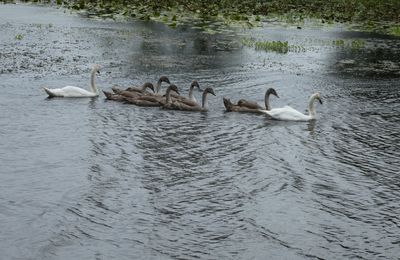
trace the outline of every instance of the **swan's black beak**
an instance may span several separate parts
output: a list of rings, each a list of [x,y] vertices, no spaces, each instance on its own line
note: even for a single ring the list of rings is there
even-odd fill
[[[278,98],[280,98],[278,94],[276,92],[275,96]]]
[[[318,99],[320,104],[322,105],[323,104],[322,99]]]
[[[100,71],[98,69],[97,74],[100,75]]]

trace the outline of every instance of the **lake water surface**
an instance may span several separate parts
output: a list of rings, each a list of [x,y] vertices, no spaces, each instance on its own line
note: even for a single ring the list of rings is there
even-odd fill
[[[84,18],[59,9],[24,5],[0,5],[0,250],[2,259],[332,259],[398,259],[400,252],[400,39],[371,33],[349,32],[342,26],[322,27],[304,25],[302,29],[273,23],[249,31],[238,28],[212,35],[186,25],[173,29],[155,22],[122,22]],[[137,107],[104,100],[104,96],[92,99],[48,99],[40,86],[61,87],[66,85],[89,86],[90,69],[96,62],[103,67],[96,83],[105,91],[117,84],[123,87],[148,81],[154,82],[164,74],[186,94],[192,80],[198,80],[202,87],[213,86],[217,96],[209,98],[210,111],[205,114]],[[305,112],[308,96],[317,91],[322,94],[324,105],[317,105],[318,120],[312,122],[279,122],[257,115],[224,112],[222,97],[255,99],[262,105],[265,89],[274,87],[281,98],[270,97],[273,108],[289,105]],[[285,53],[258,51],[240,44],[243,37],[274,41],[287,41],[298,48]],[[363,41],[362,48],[350,48],[351,43]],[[345,47],[332,43],[343,39]]]

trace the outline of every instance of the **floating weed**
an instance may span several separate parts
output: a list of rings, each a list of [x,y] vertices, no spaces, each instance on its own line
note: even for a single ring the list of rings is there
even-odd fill
[[[15,37],[16,40],[21,40],[25,37],[21,34],[17,34]]]
[[[391,27],[389,31],[391,35],[398,36],[400,36],[400,26],[394,26],[392,27]]]
[[[365,41],[361,39],[349,40],[346,41],[342,39],[338,39],[333,41],[333,45],[337,47],[344,48],[349,48],[353,50],[359,50],[365,47]]]
[[[178,25],[177,24],[176,22],[172,22],[167,24],[169,25],[167,26],[174,28]]]
[[[283,54],[285,54],[289,52],[305,52],[305,48],[303,46],[299,45],[291,45],[286,41],[258,41],[253,38],[243,38],[242,37],[241,42],[243,46],[252,47],[256,50],[262,50],[268,52],[275,52]]]
[[[345,44],[344,40],[340,39],[336,39],[338,40],[334,40],[333,43],[334,46],[342,47],[346,45]]]
[[[351,41],[351,48],[354,49],[358,49],[356,50],[364,48],[365,44],[365,41],[360,39],[355,40]]]
[[[260,41],[255,43],[255,49],[258,50],[271,51],[279,53],[287,53],[289,50],[289,46],[287,41],[281,42],[283,41],[268,41],[260,42]]]
[[[213,35],[217,33],[217,31],[209,27],[203,27],[203,33]]]
[[[241,41],[242,45],[249,47],[253,47],[255,43],[255,39],[251,38],[242,38]]]

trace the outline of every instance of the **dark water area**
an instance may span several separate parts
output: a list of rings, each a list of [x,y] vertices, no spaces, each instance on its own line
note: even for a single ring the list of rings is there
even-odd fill
[[[400,38],[359,32],[349,32],[344,27],[290,26],[272,24],[250,30],[237,28],[211,35],[187,25],[173,29],[156,22],[125,22],[90,19],[52,8],[23,5],[0,5],[0,238],[1,259],[347,259],[399,259],[400,251],[400,52]],[[191,81],[196,79],[202,87],[212,86],[217,96],[209,99],[210,111],[205,114],[137,107],[104,100],[104,96],[92,99],[46,99],[42,86],[59,87],[73,84],[88,89],[90,69],[96,62],[103,67],[96,81],[100,89],[109,90],[114,85],[126,86],[156,80],[164,74],[186,94]],[[224,112],[222,97],[255,99],[262,105],[265,90],[272,85],[281,98],[271,98],[272,107],[291,106],[305,112],[308,96],[318,90],[322,95],[325,104],[317,106],[318,120],[311,122],[279,122],[257,115]],[[284,54],[256,50],[240,45],[240,37],[285,41],[304,48]],[[331,43],[342,38],[346,44],[361,39],[365,46],[356,49]]]

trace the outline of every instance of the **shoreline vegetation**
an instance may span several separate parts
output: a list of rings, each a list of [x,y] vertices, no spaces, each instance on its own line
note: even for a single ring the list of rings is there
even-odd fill
[[[340,23],[360,24],[362,30],[371,31],[400,36],[400,0],[387,0],[383,2],[379,0],[334,0],[330,1],[320,0],[226,0],[219,1],[209,0],[198,1],[192,0],[149,0],[145,1],[135,0],[31,0],[18,2],[53,4],[92,16],[114,19],[118,17],[160,21],[174,27],[187,21],[199,20],[204,21],[215,21],[227,25],[241,24],[250,28],[256,26],[261,22],[269,21],[273,19],[293,24],[302,25],[306,19],[313,19],[319,21],[323,24]],[[0,0],[4,3],[12,3],[16,0]]]
[[[223,31],[228,32],[230,27],[238,26],[244,28],[250,28],[260,26],[273,22],[279,22],[302,29],[303,25],[307,26],[311,22],[316,25],[343,23],[351,30],[358,30],[400,36],[400,0],[389,0],[384,4],[380,4],[378,0],[334,0],[327,3],[323,0],[271,0],[267,1],[253,0],[241,0],[205,1],[181,0],[176,1],[166,0],[149,0],[145,1],[131,0],[31,0],[18,2],[56,5],[73,11],[85,16],[96,17],[103,19],[135,19],[161,22],[171,27],[187,23],[191,24],[192,28],[198,29],[207,34],[213,34]],[[303,52],[307,50],[301,45],[294,45],[285,41],[269,41],[265,39],[248,38],[243,37],[237,42],[242,46],[253,48],[258,51],[273,52],[283,54],[290,52]],[[348,40],[338,39],[332,42],[322,42],[323,45],[355,51],[363,49],[366,43],[362,40]],[[15,39],[21,41],[25,36],[16,34]],[[14,0],[0,0],[0,3],[14,3]]]
[[[90,10],[100,14],[122,14],[126,16],[137,17],[140,13],[144,16],[155,16],[160,15],[162,11],[169,11],[173,9],[181,10],[188,15],[196,13],[205,18],[211,18],[220,15],[227,17],[233,20],[247,20],[249,16],[253,15],[268,16],[268,15],[291,16],[296,19],[312,18],[316,18],[326,22],[332,21],[339,22],[400,22],[400,1],[396,0],[388,0],[384,1],[376,0],[334,0],[330,1],[320,0],[233,0],[224,0],[220,1],[208,0],[199,1],[191,0],[149,0],[145,1],[135,0],[31,0],[21,2],[55,3],[76,10]],[[16,2],[8,0],[2,2]]]

